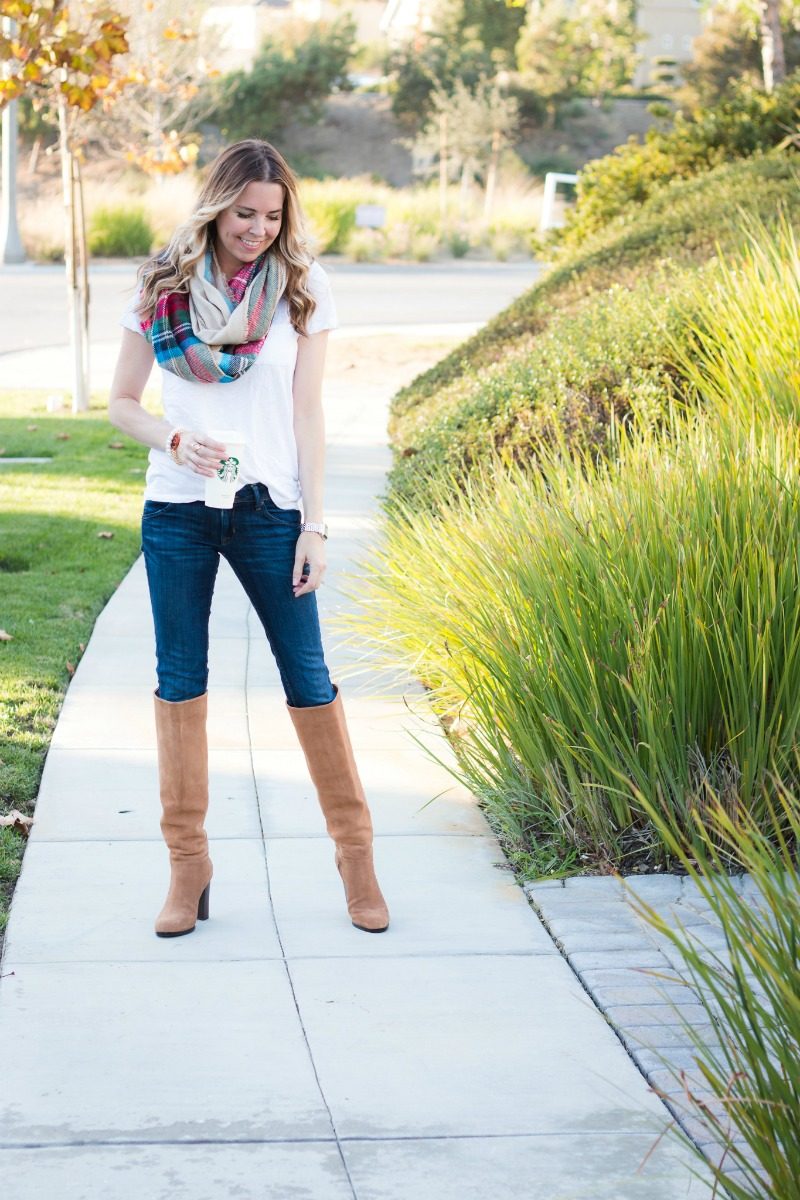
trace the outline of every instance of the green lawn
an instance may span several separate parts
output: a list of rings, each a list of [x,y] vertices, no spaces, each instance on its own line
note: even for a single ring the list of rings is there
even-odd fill
[[[20,466],[0,465],[0,627],[12,640],[0,640],[0,814],[15,808],[32,816],[46,752],[72,669],[77,665],[98,615],[137,556],[140,547],[139,524],[147,449],[115,431],[99,401],[85,414],[48,414],[43,392],[0,393],[0,457],[52,457],[49,464]],[[21,834],[0,825],[0,940],[5,928],[10,897],[19,871],[25,841]],[[113,533],[111,538],[97,536],[102,532]]]

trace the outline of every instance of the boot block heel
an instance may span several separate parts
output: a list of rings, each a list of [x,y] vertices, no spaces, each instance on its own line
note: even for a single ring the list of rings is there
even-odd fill
[[[197,916],[199,920],[207,920],[209,917],[210,881],[204,889],[199,898]]]
[[[386,931],[389,925],[389,914],[374,872],[371,849],[353,859],[342,856],[337,846],[335,857],[335,864],[343,883],[348,911],[353,925],[364,932],[379,933]]]

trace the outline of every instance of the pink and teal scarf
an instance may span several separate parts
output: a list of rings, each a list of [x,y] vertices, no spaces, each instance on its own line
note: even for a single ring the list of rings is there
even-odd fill
[[[156,360],[161,367],[191,382],[232,382],[240,378],[256,360],[269,330],[277,304],[286,286],[286,269],[281,259],[267,251],[251,264],[246,264],[229,280],[225,279],[210,248],[198,263],[188,291],[162,294],[158,299],[154,318],[141,321],[142,328],[153,347]]]

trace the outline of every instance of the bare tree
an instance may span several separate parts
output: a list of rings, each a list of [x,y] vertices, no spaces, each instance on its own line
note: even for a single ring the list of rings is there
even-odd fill
[[[451,95],[439,87],[432,94],[433,115],[416,138],[408,142],[416,160],[418,174],[432,174],[438,170],[443,193],[449,179],[460,176],[461,188],[460,205],[462,220],[466,213],[466,203],[470,188],[478,175],[483,175],[485,186],[484,212],[486,217],[490,214],[500,153],[503,147],[511,143],[518,126],[519,114],[517,100],[505,94],[498,81],[483,78],[472,91],[460,80],[456,81]]]
[[[220,35],[202,21],[210,6],[207,0],[186,0],[178,9],[173,0],[117,0],[122,10],[128,14],[128,53],[123,57],[119,77],[84,124],[86,137],[98,142],[108,157],[129,161],[155,177],[182,171],[196,158],[198,148],[197,125],[211,112],[217,100],[203,84],[221,73],[211,66],[214,40]]]
[[[4,0],[2,12],[8,23],[0,40],[0,57],[4,68],[0,86],[0,108],[22,94],[31,95],[36,103],[58,115],[65,219],[65,256],[70,333],[73,352],[73,412],[88,408],[88,319],[89,297],[85,227],[79,157],[74,153],[81,117],[92,110],[112,83],[115,59],[127,49],[126,22],[117,10],[101,3],[73,3],[68,10],[64,0]]]
[[[786,78],[786,67],[780,0],[713,0],[712,7],[727,10],[739,21],[743,32],[757,36],[760,48],[762,72],[765,91],[769,93]]]
[[[772,92],[775,86],[785,79],[786,71],[782,29],[780,19],[779,0],[759,0],[759,23],[764,84],[766,92]]]

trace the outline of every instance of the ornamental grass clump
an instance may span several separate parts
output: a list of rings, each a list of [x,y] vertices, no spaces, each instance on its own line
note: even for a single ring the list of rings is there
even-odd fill
[[[744,805],[760,827],[768,816],[764,790],[770,765],[787,787],[800,785],[794,753],[800,718],[800,424],[781,418],[779,406],[758,421],[746,419],[765,398],[765,371],[755,369],[732,382],[728,405],[702,395],[694,405],[670,403],[659,428],[610,426],[615,452],[604,457],[576,451],[563,440],[541,447],[534,468],[491,460],[456,487],[445,471],[431,473],[432,508],[424,513],[396,498],[388,513],[385,542],[364,565],[369,597],[355,618],[355,628],[430,686],[432,704],[451,731],[461,776],[484,800],[512,857],[526,854],[533,864],[580,861],[600,870],[671,864],[671,851],[649,816],[654,807],[687,837],[712,788],[732,812]],[[733,306],[774,304],[775,277],[762,266],[758,271],[740,270]],[[800,352],[800,310],[782,299],[781,344]],[[759,361],[761,326],[737,331],[742,357]],[[781,273],[782,286],[800,295],[800,274]],[[708,307],[705,317],[716,330],[724,329],[724,289],[717,323]],[[788,249],[779,237],[771,260],[778,270]],[[693,348],[697,372],[703,346]]]
[[[796,485],[800,463],[800,434],[785,426],[766,427],[758,436],[672,415],[669,435],[650,433],[634,441],[619,429],[619,458],[605,463],[545,451],[536,473],[515,466],[486,471],[429,515],[395,508],[385,544],[365,565],[370,601],[356,620],[380,645],[385,627],[394,630],[393,655],[430,686],[432,704],[446,722],[459,720],[455,749],[467,783],[484,796],[516,843],[548,842],[617,868],[642,851],[652,863],[666,863],[665,849],[640,802],[641,796],[669,812],[679,828],[690,829],[692,810],[703,807],[708,783],[721,788],[728,802],[763,811],[760,790],[772,756],[791,774],[800,713],[800,513]]]
[[[752,217],[745,222],[746,244],[735,259],[722,257],[683,291],[683,333],[678,339],[671,332],[670,341],[686,386],[707,406],[745,427],[786,420],[796,421],[800,412],[800,359],[797,352],[800,329],[800,251],[795,230],[784,215],[773,233]]]
[[[732,812],[719,797],[709,796],[705,821],[695,812],[693,846],[690,854],[658,811],[650,810],[651,819],[724,933],[726,949],[716,954],[682,925],[678,927],[637,895],[634,880],[626,889],[633,909],[672,944],[697,997],[718,1031],[717,1044],[709,1046],[690,1020],[680,1018],[694,1052],[693,1078],[671,1066],[666,1053],[663,1062],[678,1088],[660,1090],[679,1118],[690,1117],[694,1131],[693,1150],[702,1158],[701,1146],[712,1159],[716,1180],[733,1200],[795,1200],[800,1176],[800,878],[797,853],[800,842],[800,801],[774,776],[764,802],[769,818],[761,826],[745,807]],[[728,873],[732,862],[746,873],[734,878]]]

